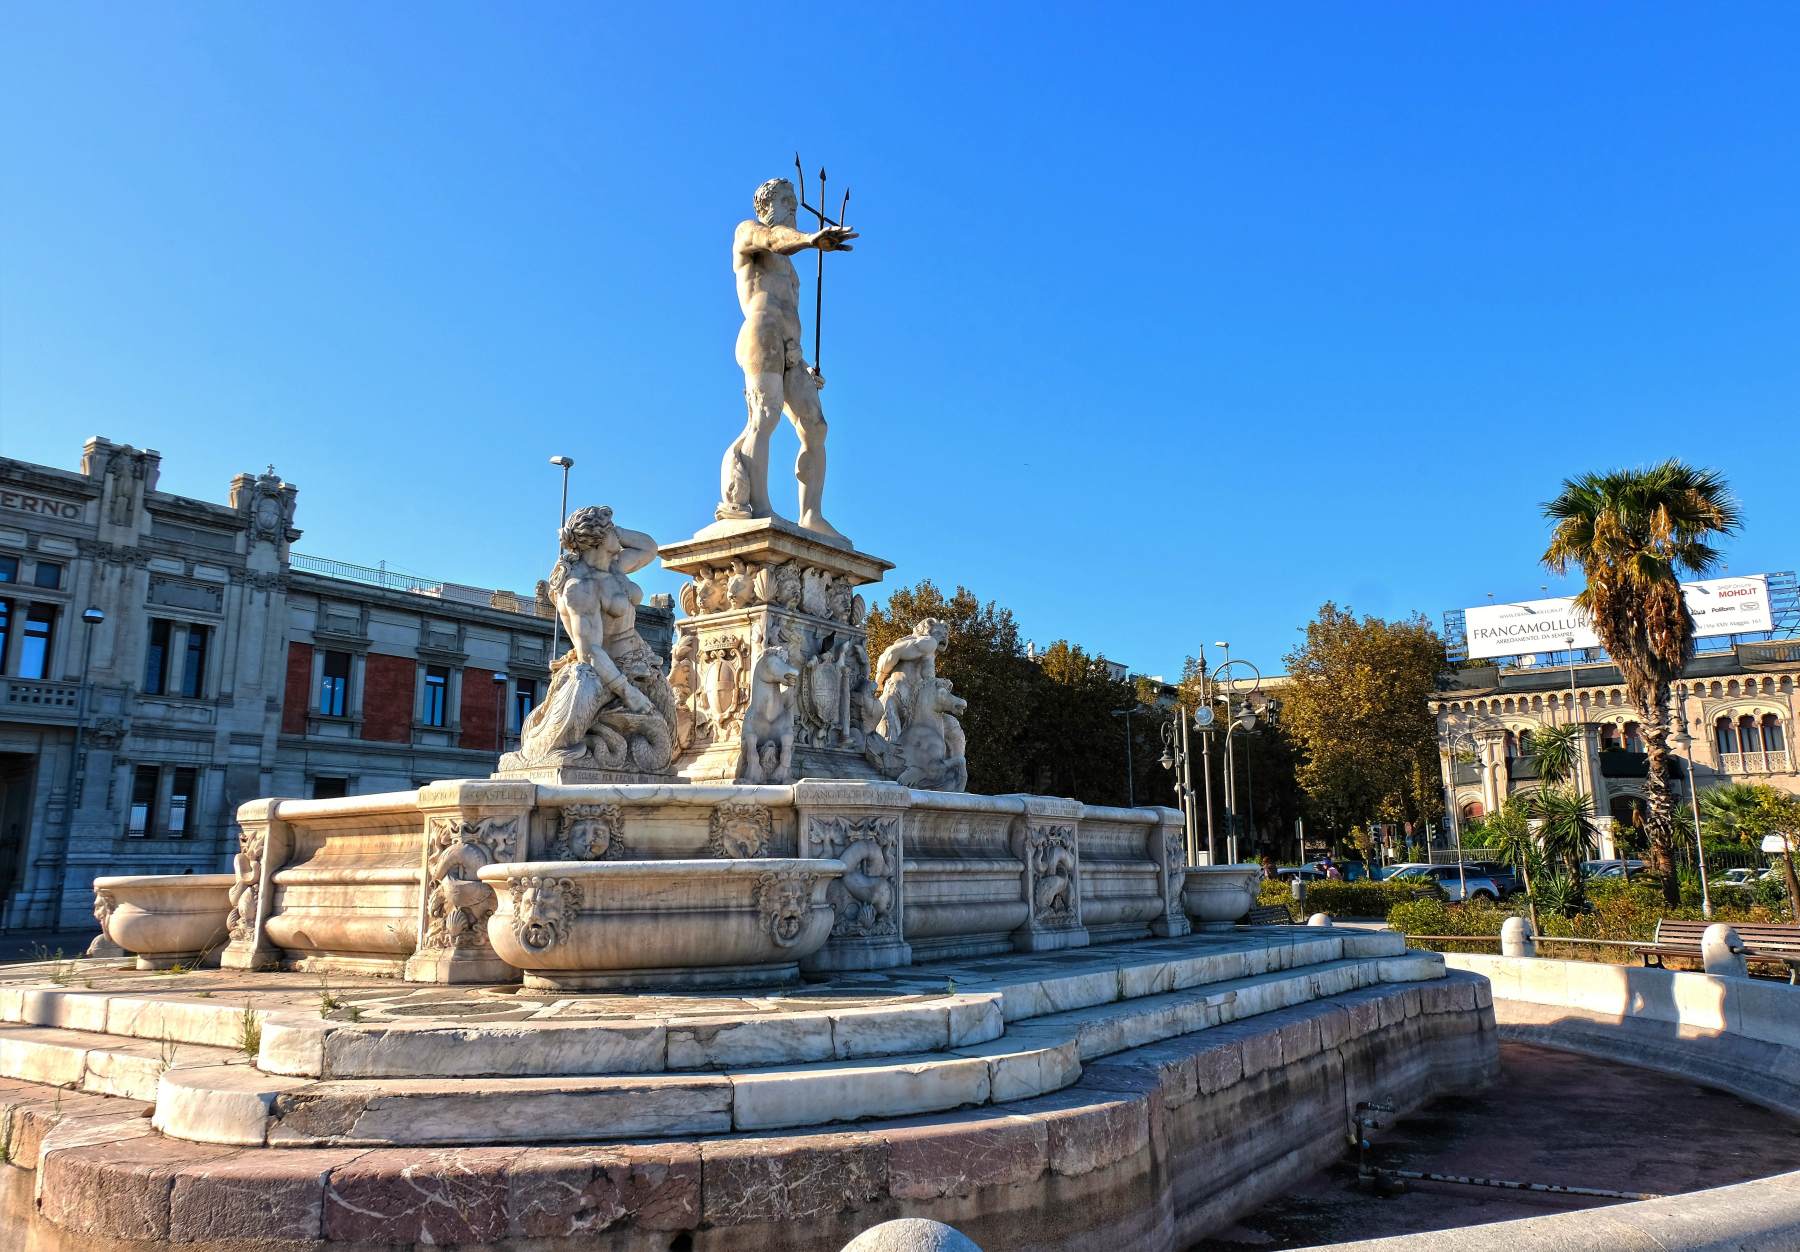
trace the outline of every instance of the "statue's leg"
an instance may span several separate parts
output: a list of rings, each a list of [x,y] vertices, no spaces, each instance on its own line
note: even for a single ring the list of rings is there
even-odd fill
[[[719,519],[769,517],[772,513],[768,490],[769,454],[770,439],[782,410],[782,374],[778,371],[765,372],[746,367],[745,376],[746,426],[728,447],[721,466],[721,501],[714,514]]]
[[[800,449],[795,470],[799,488],[800,526],[831,539],[845,540],[844,536],[827,522],[821,511],[826,468],[826,425],[816,386],[803,369],[796,367],[789,370],[786,392],[786,411],[798,434]]]

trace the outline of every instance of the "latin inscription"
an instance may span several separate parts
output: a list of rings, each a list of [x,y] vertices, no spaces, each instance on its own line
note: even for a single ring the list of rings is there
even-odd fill
[[[12,491],[0,490],[0,509],[76,521],[81,519],[83,510],[80,504],[53,498]]]

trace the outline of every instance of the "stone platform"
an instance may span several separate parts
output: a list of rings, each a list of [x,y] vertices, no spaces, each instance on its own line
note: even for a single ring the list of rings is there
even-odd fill
[[[784,992],[661,995],[555,994],[504,987],[422,987],[385,979],[230,971],[141,972],[98,960],[10,969],[0,988],[0,1078],[14,1085],[7,1177],[36,1166],[37,1222],[54,1224],[63,1248],[116,1247],[106,1239],[220,1240],[224,1250],[285,1238],[300,1247],[371,1248],[418,1242],[545,1248],[526,1239],[608,1233],[583,1247],[837,1248],[865,1225],[896,1215],[934,1216],[970,1230],[985,1247],[1179,1247],[1337,1153],[1354,1098],[1404,1104],[1485,1081],[1496,1054],[1484,979],[1447,974],[1435,954],[1405,951],[1399,935],[1314,927],[1269,927],[1086,949],[832,975]]]

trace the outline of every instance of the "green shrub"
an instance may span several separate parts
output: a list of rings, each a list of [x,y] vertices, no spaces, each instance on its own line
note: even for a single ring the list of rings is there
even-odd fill
[[[1292,901],[1290,884],[1278,879],[1265,879],[1260,883],[1257,901],[1258,906],[1277,905],[1288,905]]]
[[[1309,883],[1303,908],[1306,913],[1327,912],[1336,917],[1385,917],[1395,905],[1411,900],[1424,887],[1439,895],[1431,884],[1360,880],[1354,881],[1326,881]]]
[[[1395,904],[1388,914],[1388,927],[1408,935],[1451,935],[1498,936],[1502,923],[1515,911],[1478,900],[1465,905],[1450,903],[1441,899],[1426,899]],[[1460,943],[1442,942],[1430,944],[1435,950],[1496,953],[1498,949],[1493,942]]]

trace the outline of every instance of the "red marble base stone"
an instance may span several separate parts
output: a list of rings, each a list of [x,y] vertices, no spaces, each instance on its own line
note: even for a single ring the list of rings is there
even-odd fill
[[[0,1080],[0,1246],[79,1252],[178,1247],[214,1252],[361,1252],[418,1245],[519,1250],[667,1249],[684,1233],[695,1252],[835,1252],[864,1228],[901,1215],[951,1222],[988,1251],[1109,1248],[1173,1252],[1222,1227],[1342,1152],[1345,1109],[1366,1098],[1406,1110],[1446,1091],[1479,1088],[1497,1072],[1498,1048],[1488,982],[1455,972],[1442,981],[1374,987],[1130,1050],[1089,1064],[1077,1084],[1049,1096],[959,1113],[791,1133],[601,1146],[410,1149],[236,1149],[165,1139],[152,1130],[144,1104]]]

